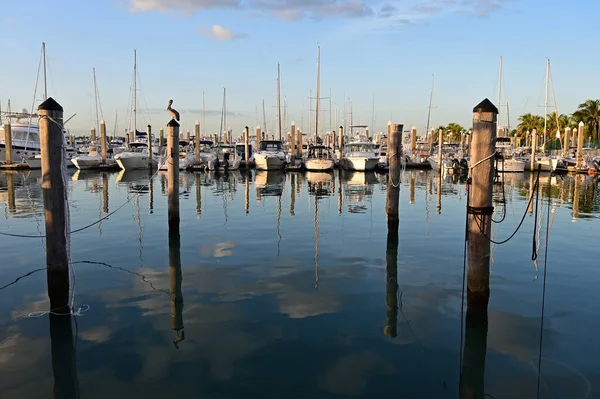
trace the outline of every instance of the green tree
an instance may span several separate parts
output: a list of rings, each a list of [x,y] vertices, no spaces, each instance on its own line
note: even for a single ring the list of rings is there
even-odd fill
[[[444,129],[444,134],[445,132],[446,136],[450,135],[451,139],[454,143],[459,143],[461,139],[461,134],[465,129],[460,125],[456,123],[449,123]]]
[[[519,124],[517,128],[518,136],[522,138],[526,138],[526,133],[527,131],[531,132],[534,128],[538,130],[540,134],[543,130],[543,117],[529,113],[522,115],[518,118]]]
[[[587,99],[584,103],[580,104],[578,110],[573,113],[573,118],[574,122],[578,122],[583,121],[587,128],[587,138],[593,138],[599,141],[600,137],[599,135],[600,115],[600,100],[595,100]]]

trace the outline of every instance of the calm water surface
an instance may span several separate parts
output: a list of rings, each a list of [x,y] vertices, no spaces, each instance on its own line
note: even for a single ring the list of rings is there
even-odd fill
[[[106,220],[71,236],[75,308],[85,311],[70,323],[44,313],[49,307],[46,290],[45,243],[41,238],[0,237],[0,287],[31,271],[39,270],[0,291],[0,390],[2,398],[67,397],[75,389],[82,398],[130,397],[275,398],[344,398],[349,397],[458,398],[461,367],[461,310],[466,193],[464,182],[450,175],[441,179],[432,173],[406,171],[402,175],[397,266],[392,252],[386,255],[387,228],[385,211],[386,176],[374,174],[287,174],[260,172],[247,178],[239,172],[227,176],[180,174],[181,208],[180,247],[167,233],[166,175],[159,173],[150,180],[147,172],[95,173],[71,172],[69,194],[72,230],[90,224],[134,198]],[[495,398],[535,398],[537,391],[548,184],[552,193],[540,386],[540,398],[600,398],[600,320],[598,252],[600,201],[597,178],[541,176],[539,227],[534,231],[535,214],[528,214],[516,238],[503,245],[492,245],[490,300],[487,331],[484,326],[467,333],[462,385],[476,391],[477,373],[484,373],[484,392]],[[29,235],[44,233],[41,173],[33,171],[0,175],[0,232]],[[506,176],[504,188],[496,186],[496,220],[506,213],[505,221],[494,225],[493,238],[501,241],[512,233],[526,210],[531,181],[529,175]],[[531,261],[532,244],[540,251],[537,261]],[[181,274],[175,266],[180,255]]]

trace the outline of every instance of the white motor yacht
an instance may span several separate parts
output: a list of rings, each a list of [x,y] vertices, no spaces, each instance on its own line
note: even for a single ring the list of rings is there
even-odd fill
[[[148,169],[149,167],[148,161],[149,155],[148,142],[131,142],[127,151],[123,151],[115,156],[115,160],[120,167],[127,170],[140,169]],[[154,156],[152,160],[154,164],[158,164],[158,159]]]
[[[347,143],[344,147],[342,162],[342,167],[347,170],[364,171],[371,171],[375,169],[380,159],[376,152],[374,143],[364,140]]]
[[[281,141],[275,140],[265,140],[260,142],[259,150],[254,155],[255,166],[257,170],[280,170],[284,168],[285,164],[285,155]]]
[[[236,145],[230,144],[220,144],[215,148],[216,158],[208,162],[208,169],[212,171],[215,170],[224,170],[231,171],[239,169],[241,162],[241,158],[237,154],[236,149]]]

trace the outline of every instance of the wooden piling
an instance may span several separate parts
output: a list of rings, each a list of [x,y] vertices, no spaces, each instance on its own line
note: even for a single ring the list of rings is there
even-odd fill
[[[101,119],[100,124],[100,132],[101,150],[102,164],[106,166],[107,160],[107,145],[106,132],[106,128],[105,121]]]
[[[153,145],[152,134],[151,125],[147,125],[147,130],[148,150],[148,167],[150,171],[152,170],[153,166],[153,151],[152,149]]]
[[[415,202],[415,172],[411,170],[410,172],[409,189],[409,200],[410,204],[414,204]]]
[[[129,143],[130,143],[134,142],[136,138],[135,133],[134,129],[133,131],[132,129],[129,133]]]
[[[400,177],[402,150],[402,138],[403,124],[392,124],[391,133],[387,138],[389,171],[388,177],[386,201],[386,208],[388,231],[397,232],[399,224],[399,214],[398,207],[399,203],[400,181]]]
[[[42,183],[45,217],[46,253],[48,292],[51,311],[60,314],[70,314],[69,303],[69,264],[67,244],[68,227],[67,212],[67,189],[63,175],[63,145],[64,141],[63,130],[63,108],[52,98],[50,97],[38,107],[41,157],[42,155]]]
[[[5,164],[7,165],[11,165],[13,161],[12,144],[12,131],[10,122],[6,122],[4,125],[5,139]]]
[[[443,129],[440,128],[438,132],[438,157],[437,162],[438,160],[438,165],[437,169],[438,173],[441,173],[442,169],[443,151]]]
[[[186,131],[186,140],[189,144],[191,138],[190,131],[188,131],[190,130]]]
[[[290,141],[291,147],[291,166],[295,166],[296,150],[297,146],[296,145],[296,126],[294,121],[292,121],[291,124],[291,134],[290,132],[291,137]]]
[[[258,149],[261,141],[261,130],[260,126],[256,126],[255,131],[256,140],[255,138],[256,149]]]
[[[90,133],[90,140],[93,144],[94,143],[97,141],[96,135],[96,131],[95,127],[92,127]]]
[[[301,158],[302,158],[302,154],[303,142],[302,132],[300,128],[297,131],[297,155]]]
[[[584,133],[585,131],[584,125],[583,121],[581,121],[578,126],[577,146],[576,157],[576,166],[579,170],[579,168],[583,168],[585,166],[583,158]]]
[[[567,157],[569,155],[570,147],[570,141],[571,129],[570,127],[566,127],[565,130],[564,141],[563,156]]]
[[[169,231],[173,230],[179,232],[180,217],[179,212],[179,123],[174,119],[172,119],[167,125],[167,148],[166,157],[168,168],[168,221]]]
[[[161,156],[165,155],[163,153],[164,133],[163,127],[160,127],[159,132],[159,155]]]
[[[536,165],[537,165],[536,159],[537,145],[538,140],[537,133],[537,129],[534,128],[532,131],[531,140],[531,154],[530,167],[530,171],[533,172],[537,169]]]
[[[429,150],[431,153],[433,150],[434,134],[434,130],[433,128],[428,132],[427,133],[427,138]]]
[[[410,136],[411,141],[411,145],[410,150],[411,154],[411,158],[413,162],[417,162],[416,155],[417,134],[417,129],[414,125],[411,129],[411,138]]]
[[[481,301],[480,306],[487,305],[489,294],[489,278],[490,248],[491,216],[493,212],[493,196],[494,159],[497,124],[498,109],[486,98],[473,109],[473,131],[470,151],[471,171],[471,183],[469,188],[468,219],[468,266],[467,289],[471,298],[476,301]]]
[[[369,128],[367,128],[369,127],[365,128],[365,134],[367,141],[369,138]]]
[[[246,170],[248,170],[250,165],[249,158],[249,127],[245,125],[244,132],[244,152],[245,166]]]
[[[182,141],[183,141],[183,132],[180,132],[179,135],[179,140]],[[218,143],[218,140],[217,141]]]
[[[195,149],[194,147],[195,153],[195,165],[200,165],[200,123],[197,119],[195,122]]]

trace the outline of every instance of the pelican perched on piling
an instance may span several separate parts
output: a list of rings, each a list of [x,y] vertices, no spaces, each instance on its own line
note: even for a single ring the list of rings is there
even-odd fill
[[[177,121],[181,120],[180,119],[180,113],[171,107],[173,102],[172,98],[168,101],[168,105],[167,109],[171,116]]]

